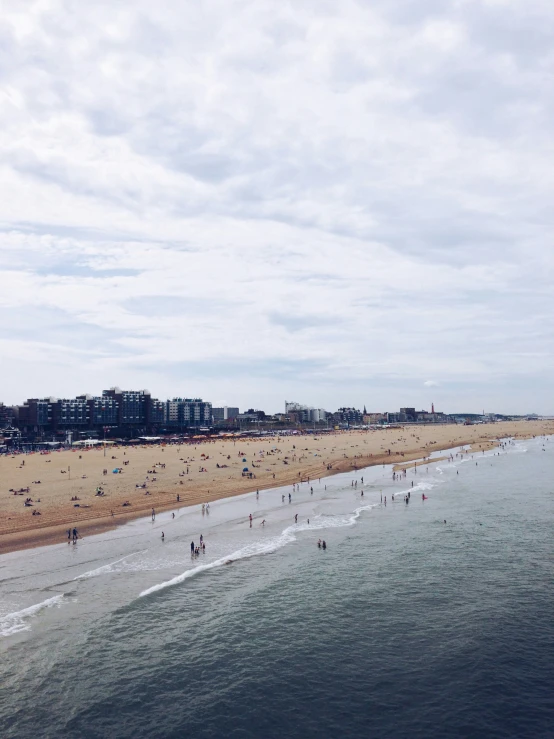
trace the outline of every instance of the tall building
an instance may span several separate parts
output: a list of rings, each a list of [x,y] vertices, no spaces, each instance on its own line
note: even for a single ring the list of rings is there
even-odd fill
[[[104,390],[102,396],[116,400],[118,403],[118,426],[129,426],[142,427],[147,425],[150,409],[150,404],[151,396],[149,390],[132,391],[134,390],[126,391],[122,390],[118,387],[113,387],[108,390]]]
[[[326,420],[327,414],[324,409],[318,409],[310,407],[294,402],[285,401],[285,412],[292,421],[300,423],[314,423],[321,422]]]
[[[239,414],[239,407],[231,407],[225,406],[223,407],[213,407],[212,410],[213,418],[215,422],[219,422],[226,421],[236,419]]]
[[[212,404],[201,399],[175,398],[166,402],[166,416],[168,425],[182,428],[204,426],[209,426],[212,422]]]
[[[77,398],[73,399],[60,399],[52,400],[51,405],[51,425],[53,430],[62,429],[79,428],[77,427],[86,428],[89,424],[89,411],[86,399],[82,398]]]
[[[93,428],[98,428],[108,426],[117,427],[119,423],[119,403],[115,398],[105,395],[98,397],[93,397],[88,395],[78,397],[85,399],[88,405],[89,425]]]
[[[166,402],[150,398],[149,405],[148,404],[147,422],[149,426],[155,425],[156,426],[165,425],[167,417],[166,408]]]
[[[15,413],[13,407],[4,405],[4,403],[0,402],[0,428],[4,428],[9,427],[13,424]]]
[[[200,399],[184,399],[179,406],[179,425],[183,427],[212,425],[212,407],[211,403],[205,402]]]
[[[341,407],[335,414],[335,419],[341,423],[356,424],[361,424],[363,421],[363,415],[361,411],[354,408]]]
[[[51,420],[51,402],[55,399],[49,398],[40,399],[34,398],[29,398],[23,405],[18,407],[17,411],[18,423],[20,427],[29,427],[37,429],[35,430],[43,429],[50,426]]]

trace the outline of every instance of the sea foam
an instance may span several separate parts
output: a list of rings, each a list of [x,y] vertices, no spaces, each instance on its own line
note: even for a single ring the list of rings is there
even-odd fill
[[[30,630],[30,619],[35,616],[44,609],[55,606],[60,607],[65,594],[59,594],[48,599],[42,602],[28,607],[19,611],[13,612],[0,617],[0,637],[10,636],[19,632]]]

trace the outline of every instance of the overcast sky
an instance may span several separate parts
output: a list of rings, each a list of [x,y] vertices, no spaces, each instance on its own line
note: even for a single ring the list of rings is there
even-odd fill
[[[390,411],[405,405],[449,411],[554,412],[554,245],[554,3],[550,0],[284,0],[104,1],[4,0],[0,26],[0,401],[19,404],[27,397],[101,392],[106,387],[147,388],[156,396],[200,396],[215,403],[282,411],[285,398],[332,410],[344,404]]]

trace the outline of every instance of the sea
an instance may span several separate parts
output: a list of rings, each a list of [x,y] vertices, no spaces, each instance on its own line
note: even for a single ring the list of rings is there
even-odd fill
[[[386,737],[418,739],[554,737],[554,437],[543,437],[522,441],[506,440],[497,450],[462,455],[460,448],[393,481],[391,466],[377,466],[301,484],[213,502],[206,513],[198,505],[135,521],[110,532],[67,543],[0,556],[0,738],[158,738]],[[198,545],[202,534],[207,551],[191,559],[191,541]]]

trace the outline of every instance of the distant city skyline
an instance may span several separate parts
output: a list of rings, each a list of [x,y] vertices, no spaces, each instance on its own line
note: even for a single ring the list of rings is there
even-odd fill
[[[69,396],[112,385],[150,389],[157,398],[191,392],[216,404],[279,410],[288,396],[318,408],[366,405],[374,410],[412,405],[450,410],[554,414],[554,251],[551,246],[554,149],[549,73],[554,37],[554,4],[500,2],[456,3],[418,2],[277,3],[261,0],[227,4],[155,2],[87,3],[18,3],[7,1],[2,16],[3,59],[0,202],[0,400],[13,405],[30,396]]]

